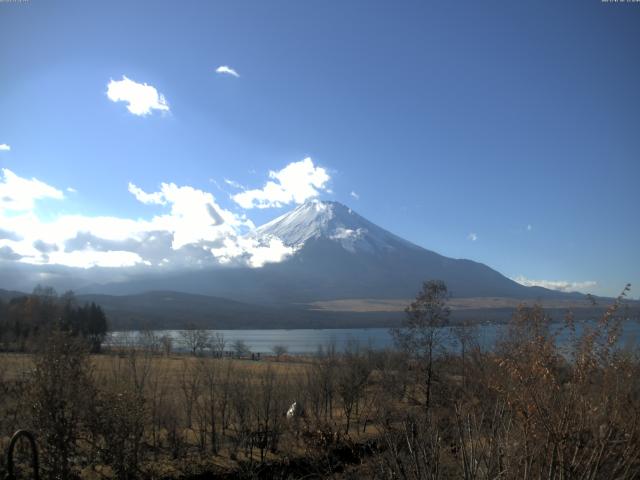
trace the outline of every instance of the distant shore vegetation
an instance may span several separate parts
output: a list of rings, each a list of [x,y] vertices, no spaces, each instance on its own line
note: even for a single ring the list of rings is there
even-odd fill
[[[54,331],[64,332],[73,337],[80,337],[86,340],[92,353],[98,353],[108,331],[107,318],[101,306],[93,302],[79,305],[72,290],[60,295],[52,288],[37,286],[32,294],[15,297],[6,302],[0,301],[0,348],[5,351],[13,351],[24,352],[31,348],[37,348],[37,342],[46,342],[50,334]]]

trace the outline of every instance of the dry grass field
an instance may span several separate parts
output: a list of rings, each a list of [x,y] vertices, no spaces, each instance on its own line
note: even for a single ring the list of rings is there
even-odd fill
[[[345,299],[313,302],[311,305],[313,309],[340,312],[403,312],[412,299],[378,299],[356,298],[354,299]],[[531,300],[514,298],[494,297],[470,297],[466,298],[451,298],[448,303],[451,310],[502,309],[506,308],[515,309],[523,303],[531,303]],[[593,303],[584,297],[583,299],[550,299],[534,302],[547,309],[569,309],[576,310],[593,308]],[[599,302],[602,307],[608,307],[614,300],[604,299]]]
[[[328,404],[320,406],[322,391],[310,392],[310,381],[327,366],[316,358],[288,356],[279,359],[267,357],[259,360],[152,354],[148,352],[131,350],[86,356],[86,374],[90,381],[90,398],[68,399],[75,409],[86,408],[85,402],[123,402],[108,414],[124,418],[109,418],[125,437],[130,437],[138,427],[143,432],[138,440],[148,456],[147,460],[137,459],[135,466],[120,465],[124,473],[90,455],[72,471],[84,478],[122,477],[141,470],[152,477],[179,477],[200,472],[216,472],[221,475],[253,468],[259,463],[279,462],[293,458],[309,458],[310,452],[319,453],[317,449],[344,440],[359,441],[376,435],[372,422],[359,427],[352,418],[348,433],[344,433],[346,420],[333,385],[325,385]],[[3,416],[0,448],[6,448],[11,433],[20,428],[34,429],[31,382],[42,356],[31,354],[2,353],[0,357],[0,383],[5,393],[0,404]],[[315,412],[305,412],[304,418],[286,419],[286,413],[294,401],[312,407],[307,401],[310,394],[317,395]],[[78,450],[94,449],[84,440],[77,439]],[[38,441],[45,452],[51,448],[41,434]],[[53,386],[57,397],[63,397],[66,392]],[[104,406],[100,412],[90,411],[90,415],[105,414]],[[337,374],[335,364],[330,367],[332,377]],[[70,385],[79,378],[68,378]]]

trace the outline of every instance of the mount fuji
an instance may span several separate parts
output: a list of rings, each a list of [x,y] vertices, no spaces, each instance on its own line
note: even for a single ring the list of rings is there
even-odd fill
[[[300,301],[353,298],[412,298],[424,280],[435,279],[443,280],[454,297],[567,298],[566,294],[538,287],[525,287],[483,264],[470,260],[448,258],[403,239],[365,219],[350,208],[340,203],[314,200],[306,203],[257,229],[254,235],[278,237],[285,245],[295,248],[295,253],[285,261],[265,267],[262,271],[280,279],[288,279],[287,294]]]
[[[216,296],[243,302],[267,304],[309,304],[314,302],[349,299],[408,299],[414,297],[423,281],[431,279],[444,280],[453,297],[492,297],[525,299],[538,298],[552,299],[569,298],[573,295],[540,288],[523,286],[483,264],[470,260],[449,258],[421,247],[399,237],[367,220],[345,205],[335,202],[312,200],[249,233],[256,238],[267,239],[277,237],[294,252],[281,262],[267,264],[260,268],[237,267],[213,268],[161,276],[147,276],[120,283],[94,286],[90,289],[83,289],[85,293],[137,294],[154,290],[170,290],[193,294]]]
[[[315,200],[305,203],[247,234],[247,244],[276,245],[289,254],[278,262],[267,263],[258,268],[230,264],[191,269],[143,272],[129,275],[116,282],[82,284],[83,278],[77,278],[74,288],[80,302],[96,302],[103,306],[113,329],[149,327],[156,328],[182,328],[195,325],[205,328],[352,328],[396,325],[403,315],[403,310],[426,280],[437,279],[447,283],[456,320],[503,321],[510,317],[515,307],[522,302],[540,302],[556,316],[562,316],[567,309],[579,308],[582,316],[593,317],[593,305],[584,295],[523,286],[485,265],[471,260],[449,258],[412,243],[374,224],[341,203]],[[22,293],[0,290],[0,298],[12,298]],[[59,291],[62,285],[52,284]]]

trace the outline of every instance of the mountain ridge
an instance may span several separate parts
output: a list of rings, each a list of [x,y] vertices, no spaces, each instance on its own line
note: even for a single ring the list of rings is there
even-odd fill
[[[239,329],[346,328],[368,328],[397,326],[404,315],[404,308],[411,300],[407,298],[388,302],[372,299],[354,299],[347,301],[319,302],[309,305],[258,305],[238,302],[223,298],[172,291],[151,291],[129,295],[79,294],[75,298],[79,304],[94,302],[100,305],[106,312],[110,330],[169,329],[201,328],[206,329]],[[486,298],[451,299],[452,322],[473,321],[479,323],[491,322],[502,323],[509,319],[519,302],[513,299]],[[545,302],[544,308],[552,318],[561,319],[570,307],[578,320],[598,317],[613,299],[609,299],[596,307],[586,300],[568,304],[564,300]],[[0,299],[7,303],[11,298],[27,296],[25,292],[0,290]],[[628,302],[635,315],[640,311],[640,301]]]
[[[220,267],[158,275],[142,275],[123,282],[79,289],[83,293],[135,294],[153,290],[176,290],[195,294],[216,296],[254,304],[310,304],[311,302],[355,298],[413,298],[424,280],[439,279],[446,283],[454,297],[503,297],[529,299],[544,298],[583,298],[583,294],[559,292],[539,287],[526,287],[508,278],[482,263],[467,259],[449,258],[410,242],[374,224],[341,203],[311,200],[261,226],[249,234],[255,238],[267,239],[276,237],[292,249],[292,254],[280,262],[266,264],[260,268],[238,267]]]

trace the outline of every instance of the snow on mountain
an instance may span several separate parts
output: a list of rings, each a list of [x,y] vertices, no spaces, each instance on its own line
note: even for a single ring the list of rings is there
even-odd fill
[[[187,293],[209,295],[251,303],[276,304],[304,304],[318,301],[342,299],[405,299],[413,297],[424,280],[439,279],[446,283],[452,296],[459,298],[472,297],[503,297],[524,299],[539,298],[569,298],[569,294],[547,290],[539,287],[524,287],[484,264],[472,260],[449,258],[409,242],[372,223],[338,202],[310,201],[260,227],[251,233],[255,240],[268,242],[278,237],[293,253],[278,262],[267,262],[259,268],[235,266],[180,272],[174,274],[141,277],[126,284],[118,284],[114,293],[137,293],[153,290],[177,290]]]
[[[331,240],[340,244],[344,249],[353,253],[360,251],[372,253],[382,251],[396,250],[399,246],[418,248],[412,244],[375,225],[359,215],[345,205],[335,202],[312,200],[260,227],[254,233],[259,236],[274,236],[280,238],[285,245],[298,248],[305,244],[308,240],[322,238]]]
[[[298,299],[323,298],[355,298],[367,296],[373,298],[409,298],[424,280],[439,279],[445,281],[454,295],[462,296],[528,297],[542,295],[555,295],[555,292],[524,287],[487,266],[470,260],[449,258],[409,242],[374,224],[339,202],[312,200],[258,228],[253,234],[265,238],[276,237],[296,252],[279,263],[273,263],[256,273],[262,275],[264,283],[282,282],[278,287],[289,295]]]

